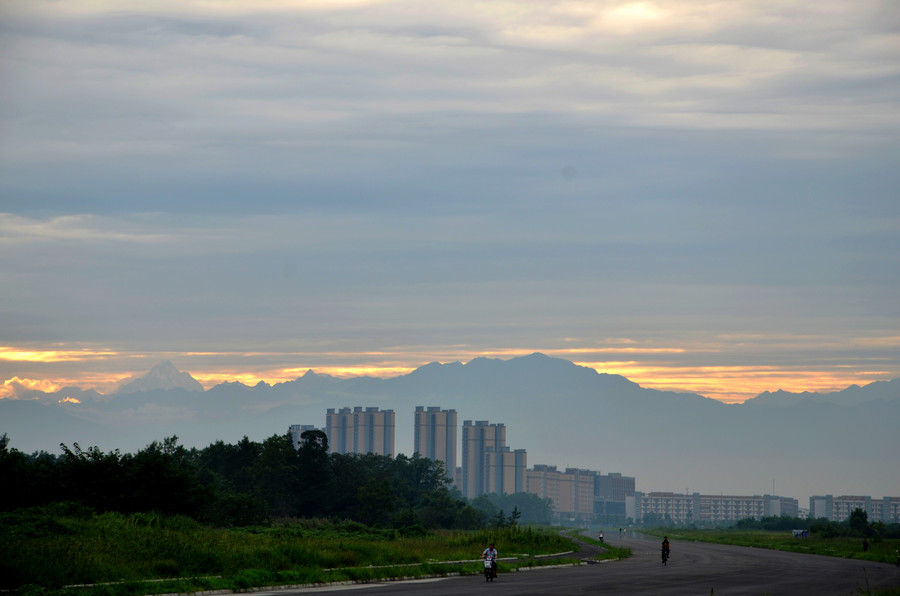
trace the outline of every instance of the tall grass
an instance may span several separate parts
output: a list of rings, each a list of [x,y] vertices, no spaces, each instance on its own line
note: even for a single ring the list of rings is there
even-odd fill
[[[630,548],[613,546],[609,543],[585,536],[582,529],[574,532],[582,542],[583,541],[603,548],[603,552],[595,558],[599,560],[608,559],[622,559],[632,557],[632,552]]]
[[[351,522],[282,522],[279,526],[226,529],[205,527],[189,518],[154,515],[108,513],[96,515],[87,510],[54,506],[0,514],[0,588],[28,593],[54,590],[61,594],[71,591],[65,587],[82,584],[110,584],[92,588],[92,593],[107,596],[172,591],[178,592],[219,588],[241,589],[259,585],[303,584],[350,579],[363,580],[377,577],[404,576],[435,572],[434,561],[460,561],[476,559],[489,542],[495,543],[504,557],[555,553],[571,549],[571,543],[553,532],[543,532],[527,528],[507,528],[493,531],[436,533],[407,537],[393,530],[373,529]],[[476,572],[477,564],[441,565],[441,572]],[[170,580],[148,588],[143,582],[149,580]]]
[[[860,559],[877,562],[896,563],[897,559],[896,551],[900,546],[900,539],[870,540],[868,552],[863,551],[862,538],[844,537],[835,537],[829,538],[813,535],[807,538],[794,538],[790,532],[759,530],[696,530],[668,528],[664,530],[646,530],[647,533],[658,534],[666,533],[671,540],[685,540],[766,548],[787,551]]]

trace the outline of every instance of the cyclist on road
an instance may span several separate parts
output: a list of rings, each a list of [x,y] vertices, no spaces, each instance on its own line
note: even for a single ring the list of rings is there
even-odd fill
[[[667,563],[667,559],[669,558],[670,548],[670,544],[666,535],[661,544],[662,558],[662,562],[665,566]]]

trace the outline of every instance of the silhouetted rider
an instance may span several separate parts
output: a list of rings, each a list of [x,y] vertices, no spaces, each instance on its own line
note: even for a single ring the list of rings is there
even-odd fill
[[[487,549],[483,550],[482,557],[490,560],[491,561],[494,574],[496,575],[497,571],[497,561],[498,553],[495,548],[493,543],[490,543]]]

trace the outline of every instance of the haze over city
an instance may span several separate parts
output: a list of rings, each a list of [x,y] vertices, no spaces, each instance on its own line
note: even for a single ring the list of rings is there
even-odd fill
[[[0,6],[0,398],[14,399],[75,385],[108,393],[161,360],[173,360],[208,388],[224,381],[276,383],[296,379],[309,369],[334,376],[396,377],[427,363],[522,356],[537,351],[632,380],[646,388],[696,393],[725,402],[742,402],[766,390],[826,392],[900,377],[900,142],[900,13],[891,1],[674,2],[549,2],[265,1],[245,5],[211,0],[154,0],[126,4],[103,0],[14,0]]]

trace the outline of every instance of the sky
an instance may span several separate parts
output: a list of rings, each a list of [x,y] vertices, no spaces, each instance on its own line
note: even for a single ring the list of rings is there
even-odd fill
[[[107,392],[166,358],[209,387],[223,381],[279,383],[309,370],[341,376],[398,376],[426,363],[510,357],[540,352],[629,378],[645,387],[697,393],[733,403],[767,390],[826,391],[900,377],[900,14],[894,0],[812,1],[415,1],[3,0],[0,14],[0,398],[75,385]]]

